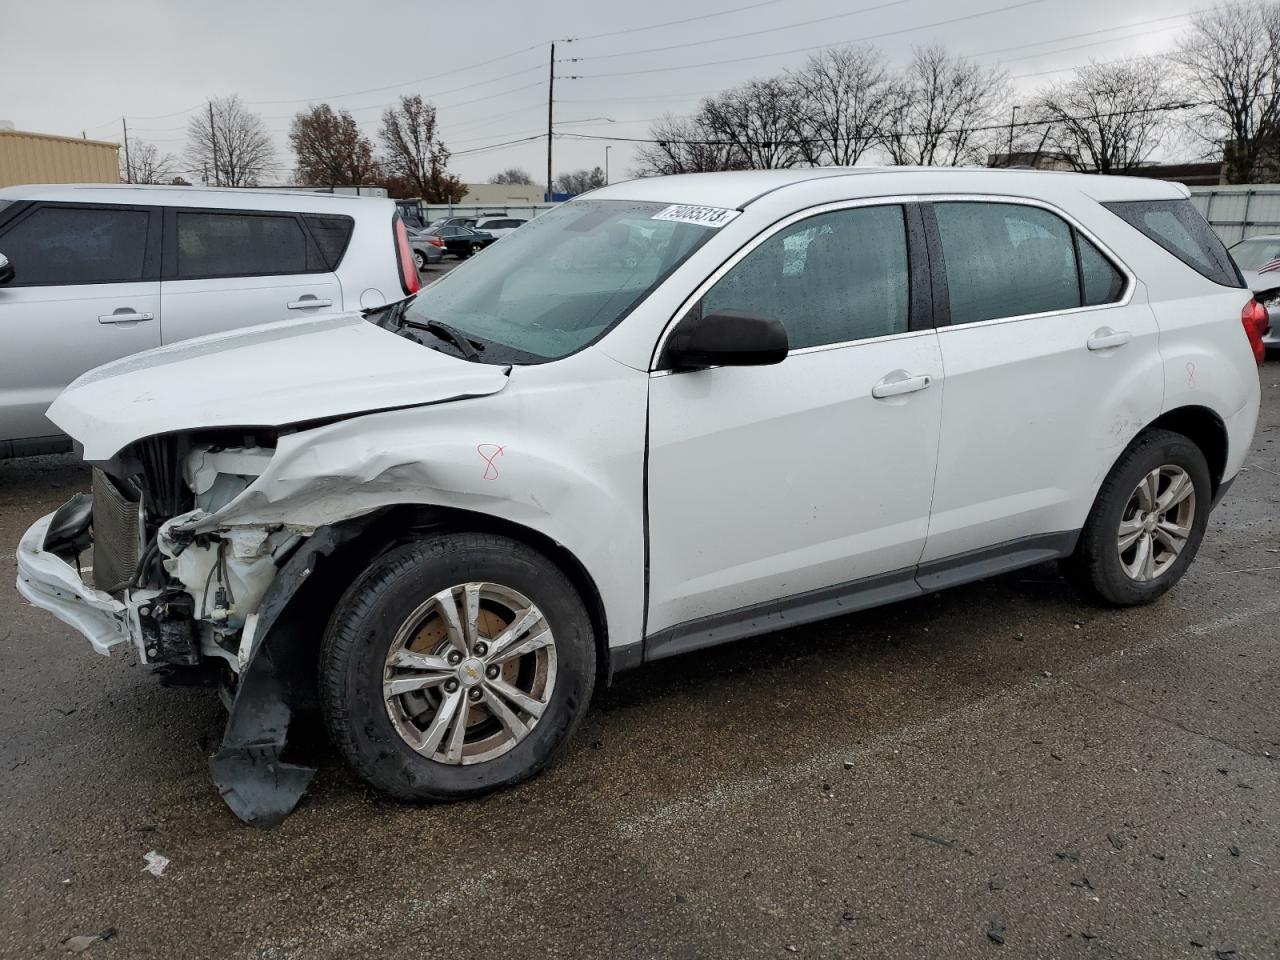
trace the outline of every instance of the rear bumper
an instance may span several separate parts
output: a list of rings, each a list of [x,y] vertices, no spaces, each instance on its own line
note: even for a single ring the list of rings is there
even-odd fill
[[[16,585],[20,594],[33,605],[49,612],[81,633],[98,653],[108,656],[113,648],[131,641],[130,616],[125,604],[85,583],[76,569],[61,558],[43,549],[48,528],[54,513],[37,520],[23,535],[17,550],[18,575]]]

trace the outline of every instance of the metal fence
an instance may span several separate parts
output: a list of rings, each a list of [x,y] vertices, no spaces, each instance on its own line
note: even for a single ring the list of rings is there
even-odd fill
[[[488,215],[531,219],[539,213],[552,208],[555,204],[542,203],[538,204],[460,204],[442,205],[419,203],[417,205],[420,219],[427,224],[439,218],[454,217],[479,217]],[[412,206],[410,201],[396,201],[401,207]]]
[[[1259,235],[1280,233],[1280,184],[1238,185],[1191,187],[1191,201],[1208,221],[1223,242],[1229,246],[1246,238]]]

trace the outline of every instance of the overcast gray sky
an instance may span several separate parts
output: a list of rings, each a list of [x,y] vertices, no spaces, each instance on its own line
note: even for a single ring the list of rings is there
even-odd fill
[[[912,46],[939,40],[956,52],[1004,65],[1022,98],[1044,82],[1068,76],[1060,67],[1169,50],[1196,4],[1189,0],[898,0],[646,0],[642,3],[559,0],[447,3],[442,0],[380,0],[362,5],[332,0],[221,0],[215,3],[180,0],[31,0],[6,4],[0,31],[0,116],[22,129],[119,141],[121,115],[129,117],[130,134],[181,156],[186,118],[207,97],[237,93],[262,115],[278,146],[280,180],[288,180],[292,160],[285,135],[292,114],[314,101],[350,110],[375,142],[380,111],[402,93],[420,93],[438,105],[445,142],[455,155],[451,168],[466,181],[482,181],[506,166],[523,166],[539,181],[545,174],[545,139],[488,150],[495,143],[546,133],[548,41],[581,38],[557,45],[557,58],[583,58],[557,64],[557,74],[583,76],[555,82],[558,131],[644,138],[651,118],[690,111],[703,94],[803,63],[803,48],[871,38],[896,65],[908,60]],[[604,164],[606,142],[556,139],[555,172]],[[632,145],[618,141],[610,152],[610,177],[620,180],[632,164]]]

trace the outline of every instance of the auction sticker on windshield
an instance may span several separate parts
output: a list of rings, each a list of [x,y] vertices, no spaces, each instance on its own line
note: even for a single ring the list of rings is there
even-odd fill
[[[666,220],[701,225],[713,228],[719,228],[730,222],[741,212],[733,209],[684,204],[676,204],[667,207],[652,216],[652,220]]]

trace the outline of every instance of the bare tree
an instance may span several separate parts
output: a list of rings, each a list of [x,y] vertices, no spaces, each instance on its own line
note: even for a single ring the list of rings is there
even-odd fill
[[[120,156],[120,177],[125,182],[135,184],[168,184],[176,177],[177,158],[169,153],[162,154],[153,143],[137,140],[130,140],[128,153],[122,152]]]
[[[1246,0],[1194,14],[1188,34],[1181,41],[1173,57],[1180,68],[1189,91],[1197,100],[1210,101],[1193,117],[1191,130],[1214,154],[1223,156],[1227,181],[1234,184],[1273,178],[1280,164],[1280,4],[1273,0]]]
[[[522,168],[509,168],[490,177],[489,183],[493,184],[516,185],[530,185],[534,183],[530,174]]]
[[[217,185],[237,187],[257,185],[260,179],[275,169],[275,150],[259,115],[246,111],[237,95],[210,100],[209,107],[196,113],[188,123],[187,161],[192,170],[209,170],[211,182]]]
[[[912,62],[894,84],[893,102],[886,114],[881,142],[894,164],[954,166],[982,160],[988,142],[995,139],[984,128],[993,126],[1009,98],[1008,78],[1001,70],[986,67],[963,57],[950,55],[941,44],[915,49]]]
[[[346,111],[335,111],[329,104],[319,104],[297,114],[292,121],[289,137],[296,158],[298,178],[304,183],[318,185],[359,185],[369,183],[377,173],[372,144],[361,132],[354,118]]]
[[[790,168],[803,161],[804,157],[798,141],[797,118],[800,113],[800,96],[796,85],[782,78],[770,78],[761,80],[753,80],[704,101],[700,114],[704,126],[716,138],[734,147],[749,169]]]
[[[882,53],[874,47],[842,47],[829,49],[810,56],[805,65],[792,76],[797,95],[793,127],[803,159],[810,164],[852,166],[879,141],[892,105],[894,88]]]
[[[650,137],[655,142],[638,147],[636,154],[636,165],[631,174],[638,177],[744,169],[747,162],[736,146],[719,138],[717,132],[709,126],[702,112],[693,117],[680,118],[665,116],[650,128]]]
[[[584,169],[561,174],[555,178],[554,187],[556,192],[576,195],[605,185],[604,171],[598,166],[591,170]]]
[[[412,184],[420,197],[430,203],[459,202],[466,193],[465,185],[446,169],[450,154],[439,135],[436,108],[419,95],[400,96],[400,105],[384,111],[380,136],[385,152],[383,164],[391,178],[400,178]]]
[[[1049,125],[1046,141],[1078,170],[1107,174],[1128,172],[1143,164],[1159,146],[1168,124],[1168,111],[1176,102],[1165,68],[1149,58],[1109,64],[1092,64],[1077,69],[1073,78],[1043,90],[1033,108],[1033,116]]]

